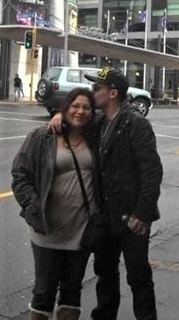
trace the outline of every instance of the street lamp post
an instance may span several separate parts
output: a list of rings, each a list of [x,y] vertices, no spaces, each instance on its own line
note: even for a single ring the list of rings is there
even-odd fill
[[[148,39],[148,11],[146,8],[145,15],[145,36],[144,43],[144,47],[145,51],[147,49]],[[143,88],[145,91],[146,87],[146,80],[147,66],[148,65],[144,64],[143,75]]]
[[[3,22],[3,1],[1,0],[0,3],[0,24],[4,23]]]
[[[4,100],[6,98],[9,96],[9,81],[10,69],[10,65],[9,60],[10,62],[11,46],[11,41],[7,39],[1,39],[1,52],[0,71],[0,98]],[[7,0],[4,4],[2,0],[1,1],[1,5],[0,20],[1,24],[10,24],[10,18],[11,8],[13,7],[11,3],[11,0]]]
[[[64,66],[67,66],[68,64],[68,40],[69,24],[69,0],[66,0],[66,8],[65,23],[65,32],[64,47]]]
[[[107,38],[109,36],[110,26],[110,10],[108,10],[107,13],[107,32],[106,30]]]
[[[125,45],[128,46],[128,39],[129,33],[128,35],[129,31],[129,11],[127,8],[126,15],[126,21],[124,29],[125,27]],[[128,63],[126,59],[124,62],[124,75],[127,76],[127,65]]]
[[[37,40],[37,30],[36,21],[36,17],[35,15],[33,30],[32,29],[33,39],[31,53],[31,74],[30,91],[30,103],[32,103],[33,99],[33,93],[34,77],[34,58],[36,46]]]

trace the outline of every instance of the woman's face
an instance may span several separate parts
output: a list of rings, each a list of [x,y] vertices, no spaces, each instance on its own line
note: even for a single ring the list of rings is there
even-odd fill
[[[76,129],[84,127],[91,119],[92,117],[92,110],[89,99],[85,96],[79,95],[71,104],[69,108],[66,112],[65,116],[66,120],[71,126],[72,127]]]

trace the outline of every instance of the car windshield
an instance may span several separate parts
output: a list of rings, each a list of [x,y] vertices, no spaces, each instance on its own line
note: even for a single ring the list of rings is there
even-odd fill
[[[58,81],[59,79],[60,73],[61,75],[62,68],[49,68],[43,75],[42,77],[50,80],[51,81]]]

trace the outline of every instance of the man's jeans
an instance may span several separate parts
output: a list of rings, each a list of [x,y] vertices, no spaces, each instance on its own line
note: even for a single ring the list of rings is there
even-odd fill
[[[18,100],[21,98],[20,97],[20,88],[19,87],[15,87],[14,90],[15,100],[19,99]]]
[[[33,297],[31,305],[32,308],[38,311],[49,312],[53,311],[57,293],[59,289],[59,297],[57,303],[59,305],[66,305],[78,307],[80,306],[81,290],[82,286],[82,282],[84,275],[89,256],[90,255],[81,251],[72,251],[49,249],[44,248],[37,246],[32,243],[32,247],[35,261],[35,286],[33,290]]]
[[[118,270],[119,261],[121,252],[123,252],[127,273],[127,281],[131,288],[133,296],[133,308],[135,316],[137,320],[157,320],[155,301],[154,287],[151,268],[148,261],[148,251],[149,235],[145,236],[137,236],[132,233],[127,226],[125,226],[119,238],[117,239],[110,237],[104,247],[105,248],[103,253],[95,255],[95,262],[94,267],[96,275],[98,275],[98,279],[96,287],[97,297],[97,307],[93,310],[91,315],[93,320],[115,320],[117,316],[117,313],[120,301],[119,271]]]

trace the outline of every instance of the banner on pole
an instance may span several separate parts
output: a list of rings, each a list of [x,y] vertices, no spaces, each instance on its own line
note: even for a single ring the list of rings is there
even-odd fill
[[[36,21],[36,26],[43,27],[49,27],[49,19],[47,11],[45,7],[45,3],[44,1],[32,0],[11,0],[10,13],[10,24],[17,24],[21,25],[32,26],[34,25],[34,21]]]
[[[167,19],[168,21],[167,16],[167,9],[165,9],[161,20],[162,30],[163,28],[163,35],[165,32],[166,34],[168,30],[167,29]]]
[[[69,33],[75,34],[77,33],[78,25],[78,1],[76,0],[69,0]]]

